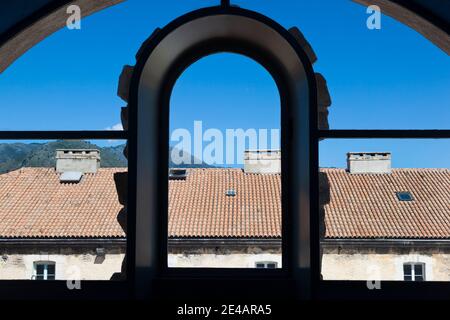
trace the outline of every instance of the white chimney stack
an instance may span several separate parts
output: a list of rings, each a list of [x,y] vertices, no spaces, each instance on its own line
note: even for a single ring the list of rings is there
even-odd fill
[[[391,174],[391,153],[387,152],[351,152],[347,154],[347,168],[350,174]]]
[[[281,150],[248,150],[244,152],[244,173],[263,174],[281,174]]]
[[[57,149],[56,152],[56,172],[59,173],[73,172],[86,173],[96,173],[100,165],[100,154],[99,150],[93,149]]]

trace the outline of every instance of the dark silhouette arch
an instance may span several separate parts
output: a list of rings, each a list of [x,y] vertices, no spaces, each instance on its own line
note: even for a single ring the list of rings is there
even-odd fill
[[[192,12],[177,19],[152,35],[139,51],[132,75],[129,98],[129,123],[130,137],[128,154],[130,162],[138,165],[129,172],[130,180],[137,182],[130,186],[130,194],[136,195],[136,203],[129,202],[130,212],[136,212],[135,255],[137,293],[143,296],[151,294],[151,280],[171,276],[180,281],[180,271],[167,269],[167,222],[169,101],[174,84],[183,71],[196,61],[210,54],[221,52],[239,53],[260,63],[273,77],[279,90],[281,101],[282,199],[283,215],[282,220],[283,242],[283,270],[274,270],[274,277],[288,276],[296,289],[289,294],[307,297],[310,290],[311,257],[310,252],[310,158],[300,156],[310,153],[310,130],[315,130],[317,123],[317,97],[316,78],[309,57],[293,35],[274,21],[256,12],[232,7],[212,7]],[[198,277],[203,277],[204,281],[196,282],[197,286],[206,286],[204,292],[212,292],[206,277],[219,274],[228,276],[227,285],[258,275],[254,270],[221,270],[214,271],[190,270]],[[175,289],[180,295],[187,294],[165,283],[156,289],[159,295],[172,295]],[[258,294],[260,289],[248,287],[248,294]]]
[[[65,26],[67,18],[66,8],[69,3],[80,6],[83,18],[84,17],[126,0],[78,0],[74,1],[64,0],[42,0],[38,1],[16,0],[0,4],[0,13],[13,16],[2,27],[0,23],[0,74],[19,57],[32,47],[53,33]],[[351,0],[364,5],[378,5],[384,13],[416,30],[450,55],[450,5],[443,0]]]

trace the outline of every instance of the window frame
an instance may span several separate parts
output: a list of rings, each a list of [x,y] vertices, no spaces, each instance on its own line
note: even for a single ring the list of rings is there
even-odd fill
[[[403,264],[403,275],[404,281],[426,281],[426,263],[422,262],[406,262],[404,263]],[[415,271],[416,266],[419,266],[421,269],[421,273],[420,277],[422,277],[422,280],[417,280],[416,277],[417,277],[416,270]],[[411,272],[408,276],[411,277],[411,280],[407,280],[405,279],[407,276],[405,273],[405,267],[407,267],[408,265],[411,269]]]
[[[67,286],[67,280],[54,280],[46,281],[42,280],[34,281],[32,279],[22,280],[0,280],[0,299],[94,299],[100,297],[114,299],[124,299],[132,296],[133,288],[134,266],[133,261],[127,258],[127,279],[123,281],[82,280],[82,290],[69,290]],[[0,142],[7,140],[19,141],[24,140],[32,141],[35,140],[106,140],[123,140],[127,142],[129,138],[129,132],[125,130],[121,131],[100,130],[86,131],[19,131],[10,130],[6,131],[0,131]],[[133,231],[127,234],[126,245],[126,253],[133,252]],[[131,164],[128,161],[128,171]],[[33,266],[33,276],[34,274],[34,264]]]
[[[414,201],[414,197],[413,197],[411,192],[407,191],[397,191],[396,194],[398,201],[403,202],[409,202]],[[402,197],[406,195],[408,198],[406,199]]]
[[[277,269],[278,267],[278,263],[275,261],[256,261],[255,264],[255,268],[258,269]],[[273,264],[274,266],[273,268],[269,268],[268,266],[269,264]],[[258,267],[258,263],[259,264],[263,265],[263,267]]]
[[[320,235],[319,231],[321,223],[319,215],[315,214],[319,209],[319,179],[318,179],[320,167],[318,162],[319,156],[319,141],[326,139],[445,139],[450,139],[450,130],[442,129],[421,130],[409,129],[396,130],[358,129],[352,130],[338,129],[320,130],[315,126],[312,130],[312,136],[314,140],[314,150],[311,156],[313,163],[312,168],[314,176],[311,182],[311,190],[312,204],[311,209],[312,229],[314,233],[312,240],[312,259],[314,263],[312,279],[316,299],[336,299],[379,300],[391,299],[395,300],[408,299],[448,299],[450,292],[450,282],[436,281],[381,281],[381,289],[369,289],[367,285],[367,281],[353,280],[325,280],[321,279],[319,262],[321,261],[320,252],[321,252]]]
[[[54,261],[44,261],[38,260],[40,261],[34,261],[33,264],[33,280],[44,281],[51,281],[56,280],[56,262]],[[52,275],[54,279],[48,279],[49,275],[48,273],[48,269],[49,265],[54,267],[54,271]],[[43,266],[44,268],[43,272],[44,271],[42,275],[43,279],[38,279],[39,276],[37,271],[39,266]]]
[[[309,116],[309,164],[310,208],[308,212],[311,226],[310,235],[306,241],[311,252],[311,268],[307,270],[306,275],[302,280],[312,283],[307,289],[311,295],[305,298],[322,299],[375,299],[436,298],[448,299],[450,288],[450,283],[426,282],[414,282],[408,283],[387,281],[382,283],[383,290],[367,290],[366,281],[324,281],[320,279],[320,239],[319,230],[320,222],[317,214],[319,206],[318,177],[318,148],[320,139],[382,138],[450,139],[450,130],[318,130],[317,125],[317,106],[315,106]],[[72,299],[113,298],[124,298],[136,297],[136,273],[142,272],[135,263],[136,253],[136,201],[130,196],[128,205],[127,258],[127,280],[122,282],[108,281],[83,281],[83,290],[67,291],[66,281],[60,281],[0,280],[0,297],[10,299],[37,298],[41,299],[62,298]],[[52,140],[63,139],[128,140],[130,145],[128,163],[129,180],[128,189],[131,195],[136,193],[136,182],[135,178],[137,158],[136,149],[137,132],[131,116],[136,110],[130,110],[130,131],[0,131],[0,140]],[[213,282],[214,287],[220,286],[224,295],[229,293],[237,299],[236,284],[243,288],[247,286],[254,286],[256,291],[260,289],[267,300],[267,291],[263,289],[270,285],[274,288],[290,288],[291,284],[289,276],[280,280],[279,278],[271,279],[267,277],[268,273],[262,272],[261,285],[253,279],[248,279],[246,274],[240,279],[227,286],[229,280],[221,281],[217,278],[204,280]],[[178,284],[181,292],[185,284],[189,288],[194,288],[200,280],[192,278],[192,273],[187,270],[186,276],[191,278]],[[278,298],[283,294],[290,297],[297,297],[295,292],[290,289],[285,291],[273,290]],[[282,243],[291,242],[293,234],[289,231],[282,234],[288,238]],[[247,291],[243,290],[243,297],[247,297]],[[191,292],[185,291],[185,296],[190,296]],[[209,291],[205,297],[209,297]],[[136,87],[137,83],[131,85]]]
[[[136,203],[132,203],[136,221],[136,264],[141,271],[135,277],[137,296],[143,298],[150,295],[152,290],[148,284],[156,279],[160,296],[173,298],[175,293],[182,298],[183,292],[175,283],[179,284],[196,279],[195,285],[199,293],[214,291],[213,283],[219,279],[225,283],[221,286],[242,285],[245,281],[259,280],[245,290],[256,296],[270,282],[276,279],[278,284],[287,288],[283,292],[292,296],[307,299],[311,297],[310,212],[310,159],[300,157],[299,154],[309,154],[311,148],[310,123],[317,124],[318,115],[314,112],[317,102],[316,80],[310,60],[302,47],[288,31],[276,22],[259,13],[235,7],[210,7],[189,13],[173,21],[166,27],[149,38],[140,50],[140,57],[134,69],[130,91],[130,130],[129,159],[133,164],[137,159],[136,168],[130,168],[130,174],[137,180],[137,184],[130,186],[130,194],[136,194]],[[260,63],[272,76],[279,89],[281,101],[281,149],[294,151],[282,153],[282,260],[282,268],[264,271],[251,268],[167,268],[167,232],[168,152],[169,104],[171,92],[179,75],[191,64],[204,56],[220,52],[229,52],[242,54]],[[241,30],[235,39],[225,38],[206,40],[180,53],[173,53],[177,48],[171,48],[171,55],[177,58],[170,67],[170,72],[160,75],[167,70],[161,66],[156,73],[151,70],[149,61],[155,49],[158,54],[169,49],[157,47],[170,34],[172,40],[176,38],[171,32],[190,22],[225,14],[229,14],[258,22],[259,26],[253,23],[253,38],[260,26],[271,30],[271,38],[259,36],[260,43],[250,44],[241,39]],[[263,42],[266,46],[269,38],[283,45],[284,50],[270,42],[271,50],[261,48]],[[221,295],[235,295],[235,288],[221,291]],[[282,52],[282,57],[275,58],[273,54]],[[143,191],[155,193],[151,198]],[[190,31],[188,37],[198,33]],[[296,68],[288,68],[295,62]],[[140,158],[136,158],[138,147]]]

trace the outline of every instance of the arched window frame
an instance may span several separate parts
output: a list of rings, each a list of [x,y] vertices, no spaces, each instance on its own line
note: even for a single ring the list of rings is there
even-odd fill
[[[321,281],[318,263],[320,254],[319,229],[320,222],[316,213],[318,209],[318,142],[322,139],[375,138],[382,139],[394,138],[405,139],[450,139],[450,130],[317,130],[315,120],[311,129],[310,161],[312,165],[310,169],[311,187],[311,270],[309,278],[312,283],[310,290],[316,292],[311,298],[343,298],[347,297],[370,298],[398,298],[427,296],[432,297],[448,297],[449,289],[449,283],[432,283],[420,284],[416,283],[408,285],[396,282],[383,282],[383,290],[379,292],[368,291],[365,281],[344,282],[340,281]],[[128,297],[133,297],[135,293],[135,285],[130,279],[125,284],[93,282],[84,282],[84,290],[80,293],[67,291],[65,281],[52,284],[42,284],[34,285],[26,281],[0,281],[0,296],[9,298],[26,296],[38,298],[55,297],[89,298],[101,296]],[[133,141],[136,137],[135,133],[126,131],[121,132],[109,131],[0,131],[0,140],[48,140],[65,139],[128,140]],[[129,262],[128,267],[132,280],[136,266],[133,262]],[[134,252],[135,243],[128,243],[127,252]],[[135,165],[130,162],[130,170]],[[133,239],[133,229],[129,234]],[[48,295],[43,295],[44,291]]]

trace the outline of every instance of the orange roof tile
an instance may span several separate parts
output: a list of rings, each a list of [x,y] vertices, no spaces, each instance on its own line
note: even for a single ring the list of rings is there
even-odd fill
[[[323,169],[320,171],[326,175],[330,188],[329,202],[325,204],[325,225],[327,238],[450,238],[450,169],[393,169],[392,174],[373,175],[365,174],[351,175],[343,169]],[[399,201],[395,193],[408,191],[413,195],[414,201]]]
[[[343,169],[320,169],[330,186],[330,195],[325,197],[325,238],[450,238],[450,169],[394,169],[391,175],[351,175]],[[0,238],[19,238],[120,237],[125,236],[117,221],[117,215],[122,207],[118,202],[113,174],[126,170],[121,168],[99,169],[97,174],[86,174],[79,184],[61,184],[55,169],[43,168],[24,168],[0,176]],[[193,237],[210,238],[214,237],[277,238],[281,236],[281,196],[280,175],[245,174],[241,169],[189,169],[186,180],[169,180],[169,237]],[[400,202],[395,195],[400,191],[410,191],[415,199],[410,202]],[[233,197],[225,195],[228,189],[234,189],[237,194]]]
[[[245,174],[241,169],[190,169],[187,176],[186,180],[169,180],[169,236],[176,237],[276,237],[281,236],[281,196],[280,175]],[[236,196],[227,196],[226,191],[232,189],[236,191]]]
[[[124,233],[117,221],[117,215],[122,208],[118,201],[113,175],[117,172],[125,170],[115,168],[101,169],[95,174],[85,174],[78,184],[60,183],[59,176],[53,168],[23,168],[9,173],[0,175],[0,237],[7,238],[57,238],[110,237],[125,237]]]

